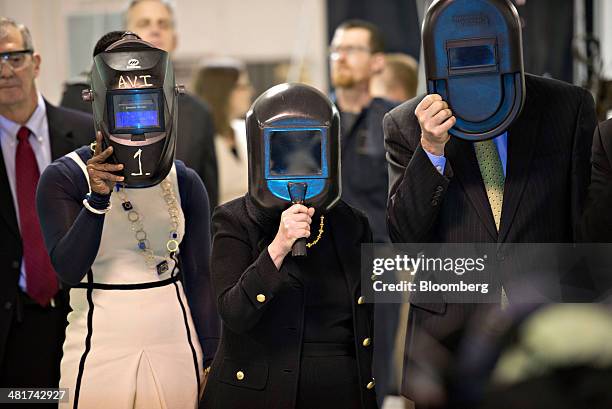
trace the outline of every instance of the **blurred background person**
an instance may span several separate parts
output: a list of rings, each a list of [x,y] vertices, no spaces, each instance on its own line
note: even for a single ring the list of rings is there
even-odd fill
[[[342,149],[343,198],[351,205],[365,212],[370,222],[375,242],[389,242],[385,213],[388,182],[382,127],[382,119],[385,113],[395,106],[392,102],[371,96],[370,87],[371,78],[382,71],[384,66],[384,43],[378,28],[369,22],[360,20],[349,20],[338,26],[331,42],[329,54],[330,60],[331,81],[334,88],[334,98],[341,115]]]
[[[196,171],[204,183],[210,200],[211,210],[218,204],[218,174],[216,157],[214,147],[214,126],[208,107],[191,94],[185,93],[178,97],[178,124],[177,158]],[[164,0],[132,0],[125,15],[125,28],[137,34],[144,40],[163,50],[172,54],[175,50],[178,43],[178,36],[176,32],[174,12],[169,2]]]
[[[347,203],[363,211],[368,217],[373,234],[374,242],[389,242],[385,213],[387,198],[388,180],[382,126],[382,117],[395,105],[391,102],[371,95],[370,88],[372,77],[381,73],[384,67],[384,43],[378,28],[369,22],[360,20],[349,20],[339,25],[335,31],[330,47],[330,69],[335,101],[341,116],[342,196]],[[376,387],[378,404],[381,405],[386,394],[397,394],[393,355],[400,308],[400,304],[377,304],[375,309],[374,352],[374,375],[377,381]]]
[[[191,94],[185,93],[178,97],[178,125],[177,158],[196,171],[206,186],[212,209],[218,204],[218,185],[217,164],[214,146],[214,130],[213,121],[208,107]],[[164,0],[131,0],[124,15],[125,29],[139,35],[142,39],[167,52],[173,53],[178,43],[174,13],[171,4]],[[60,105],[76,109],[84,109],[91,113],[91,105],[83,104],[80,97],[82,89],[90,88],[88,84],[76,83],[67,86]]]
[[[80,146],[90,142],[94,139],[93,119],[89,115],[53,106],[46,101],[38,90],[35,79],[40,75],[41,57],[34,49],[32,38],[27,27],[5,17],[0,17],[0,192],[0,234],[2,238],[0,249],[0,304],[0,386],[5,387],[57,387],[59,380],[59,367],[68,307],[67,293],[58,282],[44,245],[34,200],[40,174],[53,160]]]
[[[591,177],[585,205],[579,230],[580,241],[588,243],[605,243],[599,246],[593,246],[593,252],[609,253],[610,249],[608,243],[612,243],[612,215],[610,211],[612,207],[612,118],[598,124],[594,131],[591,162]],[[612,302],[612,277],[606,262],[598,262],[601,269],[592,264],[587,273],[595,291],[595,299],[599,302]],[[588,258],[594,260],[608,260],[605,256]]]
[[[253,91],[245,65],[237,60],[226,58],[224,59],[213,59],[205,61],[196,73],[193,87],[195,94],[203,100],[210,106],[213,116],[216,131],[215,144],[219,178],[219,205],[244,195],[248,189],[248,176],[245,116],[252,102]]]
[[[582,408],[603,409],[612,407],[612,396],[609,386],[612,381],[612,349],[608,346],[612,335],[612,310],[608,304],[531,304],[515,305],[506,311],[492,310],[471,320],[467,331],[469,336],[465,338],[460,351],[458,368],[452,388],[463,397],[461,407],[489,409],[538,409],[542,408],[571,409]],[[580,333],[580,341],[575,337]]]
[[[412,98],[416,95],[418,75],[418,63],[412,56],[401,53],[391,53],[385,55],[385,63],[383,71],[373,76],[370,86],[372,96],[383,98],[398,103],[403,102]]]

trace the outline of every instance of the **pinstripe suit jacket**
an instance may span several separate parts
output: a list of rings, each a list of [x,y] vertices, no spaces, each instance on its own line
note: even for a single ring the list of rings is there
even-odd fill
[[[420,145],[421,129],[413,111],[424,96],[410,100],[391,111],[384,117],[384,126],[390,185],[387,215],[391,241],[410,243],[478,242],[507,243],[526,242],[541,243],[573,242],[590,178],[590,155],[593,131],[596,125],[593,99],[586,90],[558,81],[526,74],[526,101],[521,114],[508,130],[508,163],[499,233],[496,228],[472,144],[452,137],[445,147],[447,161],[445,173],[439,174]],[[407,348],[402,393],[419,402],[417,383],[424,381],[423,374],[432,372],[443,377],[451,370],[452,358],[465,323],[476,310],[476,305],[436,303],[424,304],[413,298],[406,344]],[[504,271],[501,278],[511,303],[516,295],[509,282],[515,272],[510,267]]]

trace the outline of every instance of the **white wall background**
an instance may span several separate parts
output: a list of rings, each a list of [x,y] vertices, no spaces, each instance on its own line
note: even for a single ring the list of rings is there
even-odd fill
[[[206,56],[232,56],[251,62],[259,62],[267,60],[292,59],[296,63],[304,62],[313,86],[327,90],[326,50],[327,46],[325,0],[174,0],[179,41],[175,57],[190,59]],[[70,77],[67,17],[72,15],[122,12],[127,4],[127,0],[0,0],[0,15],[10,17],[27,25],[31,31],[35,47],[43,59],[42,71],[38,83],[39,88],[52,103],[59,103],[64,83]],[[82,39],[93,44],[96,39]]]
[[[595,31],[599,36],[601,43],[601,47],[603,67],[602,75],[608,78],[612,78],[612,1],[608,0],[595,0],[595,19],[594,23]]]

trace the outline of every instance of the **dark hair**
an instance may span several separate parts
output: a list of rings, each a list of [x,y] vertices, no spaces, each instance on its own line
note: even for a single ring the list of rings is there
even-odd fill
[[[367,30],[370,34],[370,48],[372,53],[384,52],[385,47],[383,38],[381,33],[377,26],[367,21],[363,20],[356,19],[352,19],[342,22],[336,29],[336,31],[341,29],[345,30],[350,29],[359,28]]]
[[[125,34],[128,33],[132,34],[139,39],[142,39],[134,33],[127,31],[111,31],[100,38],[96,44],[94,48],[93,57],[94,57],[103,52],[111,45],[116,42],[122,39]]]

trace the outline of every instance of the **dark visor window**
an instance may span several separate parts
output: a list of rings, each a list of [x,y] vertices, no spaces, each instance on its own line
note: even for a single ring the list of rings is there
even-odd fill
[[[496,64],[495,53],[495,47],[492,43],[485,45],[481,45],[457,47],[451,48],[448,50],[450,67],[452,69],[458,69],[474,67],[479,67],[495,65]]]
[[[125,132],[129,133],[151,131],[163,131],[163,104],[161,91],[148,91],[146,92],[136,92],[113,94],[111,98],[111,114],[113,125],[113,131],[117,133]]]
[[[285,130],[270,132],[270,158],[269,167],[270,175],[275,176],[305,176],[320,175],[322,172],[322,135],[320,130]]]

